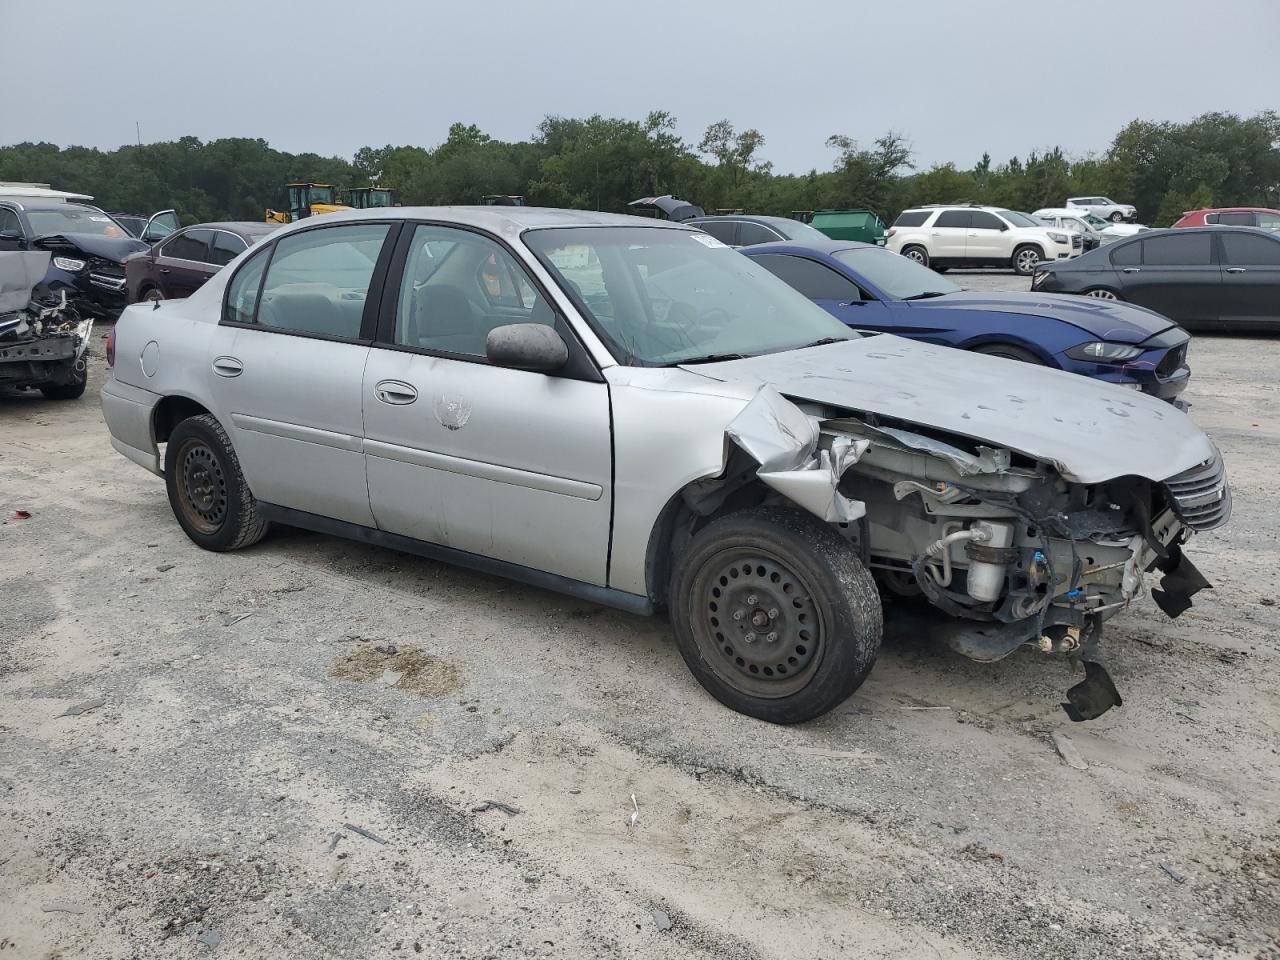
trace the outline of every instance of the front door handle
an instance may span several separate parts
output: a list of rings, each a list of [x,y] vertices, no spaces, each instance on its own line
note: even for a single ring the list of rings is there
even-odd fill
[[[1137,267],[1125,267],[1121,272],[1128,273],[1134,273],[1141,272],[1141,269]]]
[[[212,364],[213,369],[216,375],[229,378],[239,376],[243,371],[243,364],[237,359],[232,357],[222,356],[215,359]]]
[[[411,385],[402,381],[390,380],[384,380],[377,383],[374,392],[378,400],[384,403],[395,405],[406,405],[414,402],[418,395],[416,389]]]
[[[1242,267],[1230,267],[1226,269],[1227,273],[1237,274],[1246,272],[1246,268]]]
[[[159,272],[163,274],[168,274],[171,272],[170,268],[165,267],[161,267]]]

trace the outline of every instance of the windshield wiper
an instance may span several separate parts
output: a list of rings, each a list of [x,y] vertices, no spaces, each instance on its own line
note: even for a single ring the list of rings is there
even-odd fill
[[[689,364],[696,364],[723,361],[746,359],[746,355],[738,353],[720,353],[718,354],[710,354],[688,358],[684,358],[664,364],[662,366],[679,366]]]
[[[802,349],[850,341],[857,338],[853,337],[825,337],[806,344],[795,347],[790,349]]]
[[[909,301],[927,299],[945,296],[949,294],[937,291],[927,291],[921,293],[903,298],[905,300]]]

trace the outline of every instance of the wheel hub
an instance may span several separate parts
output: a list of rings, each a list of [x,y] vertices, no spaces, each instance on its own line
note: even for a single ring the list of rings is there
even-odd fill
[[[184,501],[191,519],[203,528],[217,529],[225,518],[227,505],[226,483],[220,466],[210,450],[202,445],[191,445],[183,452],[182,467]]]
[[[807,587],[795,574],[770,558],[760,555],[738,554],[720,562],[707,574],[703,630],[714,645],[720,669],[754,683],[775,684],[790,680],[810,665],[818,654],[821,634],[820,616]]]

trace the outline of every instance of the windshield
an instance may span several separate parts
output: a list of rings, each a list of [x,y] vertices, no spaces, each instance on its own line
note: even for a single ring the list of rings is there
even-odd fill
[[[920,299],[959,292],[962,288],[917,262],[880,247],[869,246],[841,250],[832,254],[835,258],[853,269],[870,284],[892,299]]]
[[[131,236],[123,227],[102,211],[68,206],[66,209],[45,209],[28,211],[27,215],[35,235],[42,236],[69,233],[89,234],[109,237],[124,238]]]
[[[1026,214],[1020,212],[1008,210],[999,211],[1000,216],[1017,226],[1022,227],[1042,227],[1043,224]]]
[[[704,233],[684,230],[636,227],[586,227],[567,229],[548,228],[526,232],[522,238],[567,291],[577,296],[617,357],[639,365],[666,365],[713,357],[751,356],[788,350],[822,340],[857,338],[847,327],[759,265]]]
[[[798,221],[774,221],[770,224],[789,239],[799,241],[828,241],[828,237],[812,226]]]
[[[310,190],[310,203],[331,205],[335,203],[335,189],[330,186],[315,186],[313,185]]]
[[[1113,224],[1107,221],[1090,213],[1086,213],[1083,218],[1088,224],[1096,229],[1104,229],[1109,227]]]

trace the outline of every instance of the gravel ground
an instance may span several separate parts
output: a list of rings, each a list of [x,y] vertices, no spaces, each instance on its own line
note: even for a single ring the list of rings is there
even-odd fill
[[[0,397],[0,520],[24,509],[32,518],[0,522],[0,957],[449,957],[838,958],[1103,958],[1280,957],[1280,713],[1276,691],[1280,517],[1271,502],[1280,461],[1279,340],[1198,336],[1193,346],[1192,413],[1225,450],[1237,499],[1233,524],[1195,539],[1189,553],[1215,585],[1175,624],[1146,599],[1107,625],[1111,665],[1126,705],[1087,725],[1070,725],[1058,705],[1072,670],[1028,651],[988,666],[966,661],[895,629],[868,683],[842,709],[801,728],[773,727],[726,711],[704,694],[683,668],[666,625],[380,549],[284,529],[242,554],[215,555],[193,548],[171,518],[161,482],[112,452],[95,402],[106,370],[98,358],[83,402]],[[1010,274],[955,272],[963,286],[1026,289]],[[1054,736],[1070,737],[1074,767],[1055,752]]]

